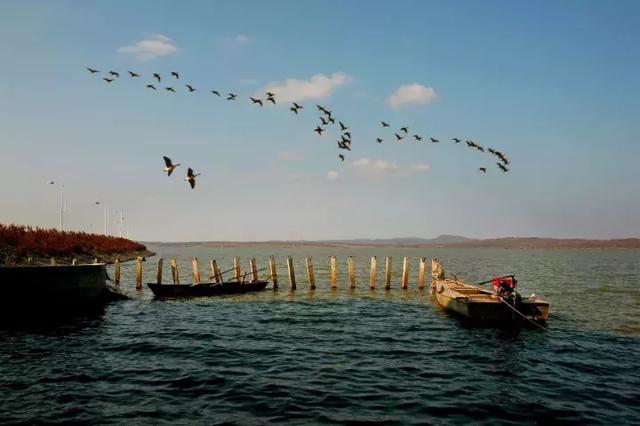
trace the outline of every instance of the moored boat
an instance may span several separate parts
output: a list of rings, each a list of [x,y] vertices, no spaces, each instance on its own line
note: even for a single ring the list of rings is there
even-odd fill
[[[543,322],[547,320],[549,313],[549,303],[539,299],[534,295],[524,299],[516,291],[517,282],[514,276],[497,277],[485,282],[493,285],[494,291],[482,288],[477,285],[468,284],[454,276],[453,278],[446,277],[443,266],[437,259],[432,259],[432,277],[431,290],[436,302],[446,310],[470,319],[485,322],[494,322],[498,323],[525,320],[536,322]]]
[[[147,285],[156,297],[182,297],[205,296],[211,296],[246,293],[260,291],[264,290],[268,282],[266,281],[255,281],[245,282],[229,281],[231,282],[213,283],[179,284],[167,284],[147,283]]]

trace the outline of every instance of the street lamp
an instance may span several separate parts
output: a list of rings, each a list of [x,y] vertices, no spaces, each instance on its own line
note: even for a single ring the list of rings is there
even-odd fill
[[[59,230],[62,232],[64,229],[64,211],[65,213],[64,205],[64,184],[60,184],[60,215]],[[56,182],[52,180],[47,183],[50,185],[54,185],[57,183]]]

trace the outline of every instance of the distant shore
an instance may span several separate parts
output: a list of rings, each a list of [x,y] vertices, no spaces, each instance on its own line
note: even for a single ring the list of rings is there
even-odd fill
[[[613,239],[607,240],[572,239],[562,239],[527,237],[522,238],[514,237],[491,239],[472,239],[454,236],[441,236],[433,239],[412,238],[339,240],[313,241],[249,241],[245,242],[223,241],[183,242],[146,242],[146,244],[169,245],[201,247],[253,247],[280,248],[305,246],[312,247],[329,247],[352,248],[375,247],[420,248],[469,248],[480,249],[484,248],[505,249],[583,250],[617,249],[622,250],[640,250],[640,238]]]

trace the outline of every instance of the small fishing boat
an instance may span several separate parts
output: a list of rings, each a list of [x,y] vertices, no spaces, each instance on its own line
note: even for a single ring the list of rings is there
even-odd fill
[[[470,319],[485,322],[494,322],[499,323],[526,320],[538,323],[547,321],[549,313],[549,303],[539,299],[533,294],[527,298],[522,298],[516,290],[517,281],[513,275],[494,278],[481,284],[492,284],[494,291],[482,288],[477,285],[467,284],[456,277],[450,278],[446,277],[443,266],[437,259],[432,259],[432,279],[431,288],[435,301],[446,310]]]
[[[160,297],[182,297],[205,296],[212,296],[234,294],[238,294],[261,291],[264,290],[268,282],[266,281],[251,281],[247,282],[229,281],[230,282],[212,283],[180,284],[168,284],[146,283],[155,296]]]

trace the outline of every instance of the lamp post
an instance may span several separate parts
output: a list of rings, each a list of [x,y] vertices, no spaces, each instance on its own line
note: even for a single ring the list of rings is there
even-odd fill
[[[64,184],[60,184],[60,211],[59,226],[59,230],[62,232],[64,229]],[[57,183],[53,180],[48,182],[49,185],[54,185]]]

